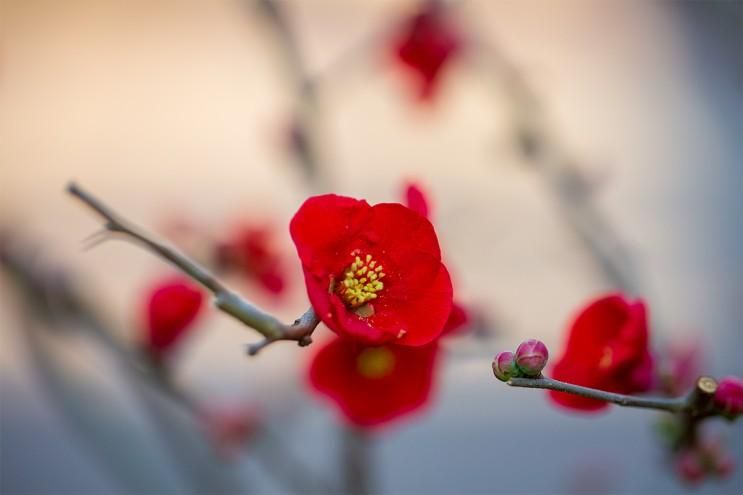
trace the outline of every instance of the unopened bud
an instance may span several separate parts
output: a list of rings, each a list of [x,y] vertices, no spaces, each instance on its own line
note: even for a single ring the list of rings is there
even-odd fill
[[[493,374],[500,380],[506,382],[512,377],[518,375],[518,371],[515,364],[513,352],[508,351],[504,351],[497,354],[492,363]]]
[[[727,452],[724,452],[715,459],[714,471],[717,476],[721,478],[727,478],[734,472],[735,468],[735,460],[731,454]]]
[[[689,484],[695,484],[701,481],[705,475],[705,470],[701,459],[697,452],[691,449],[687,449],[679,453],[676,459],[675,466],[678,476],[685,482]]]
[[[547,363],[548,357],[548,351],[544,343],[535,339],[530,339],[521,343],[516,350],[515,359],[516,366],[525,375],[531,377],[536,377],[540,375]]]
[[[722,414],[729,418],[733,419],[737,416],[743,413],[743,380],[734,376],[729,376],[720,380],[714,396],[715,405],[721,410]]]

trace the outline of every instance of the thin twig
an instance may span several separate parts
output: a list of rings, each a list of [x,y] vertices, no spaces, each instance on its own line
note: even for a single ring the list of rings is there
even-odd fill
[[[156,239],[122,217],[96,198],[72,181],[67,188],[68,192],[89,207],[105,220],[105,228],[108,232],[125,236],[138,242],[148,249],[174,265],[187,275],[213,293],[216,307],[263,335],[264,340],[248,348],[248,352],[252,356],[271,343],[282,340],[296,340],[300,346],[309,345],[312,341],[311,336],[319,321],[312,308],[290,325],[285,324],[272,315],[258,308],[227,287],[205,268],[175,248]]]
[[[509,386],[529,388],[547,389],[576,395],[587,398],[604,401],[627,407],[641,408],[661,410],[676,413],[682,413],[697,417],[708,415],[710,402],[717,388],[717,384],[715,380],[709,377],[700,377],[695,386],[686,396],[677,398],[645,397],[625,395],[596,389],[563,382],[542,376],[537,378],[512,378],[506,382]]]

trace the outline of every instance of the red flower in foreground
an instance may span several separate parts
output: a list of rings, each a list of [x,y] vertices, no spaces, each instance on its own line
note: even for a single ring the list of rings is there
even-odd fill
[[[290,230],[301,261],[310,301],[317,314],[327,326],[340,335],[375,344],[394,341],[398,344],[416,346],[427,344],[440,336],[451,311],[452,287],[448,272],[442,263],[438,241],[431,223],[419,214],[400,204],[379,204],[372,207],[365,201],[334,195],[311,197],[300,208],[291,221]]]
[[[314,389],[334,401],[350,423],[363,428],[375,428],[419,409],[427,403],[431,395],[435,365],[438,354],[438,346],[436,342],[420,347],[406,347],[395,345],[369,346],[353,340],[337,337],[319,349],[313,357],[309,372],[309,380]]]
[[[260,287],[273,294],[281,294],[285,288],[285,278],[282,268],[281,259],[274,245],[273,233],[268,227],[242,226],[237,229],[226,243],[219,245],[217,255],[219,264],[224,268],[237,270],[250,279],[255,280]]]
[[[175,275],[159,281],[148,292],[145,299],[145,325],[146,333],[144,338],[147,348],[156,356],[160,356],[171,349],[178,342],[191,326],[198,315],[203,304],[204,295],[200,289],[186,277],[179,275]]]
[[[394,45],[394,54],[401,65],[409,70],[418,88],[418,97],[422,100],[432,100],[439,83],[441,73],[449,59],[460,51],[462,43],[458,34],[448,23],[445,16],[445,9],[437,2],[432,1],[425,4],[422,11],[414,15],[406,21]]]
[[[620,294],[610,294],[592,302],[580,312],[570,327],[564,352],[554,368],[553,375],[558,380],[612,392],[627,394],[639,393],[651,389],[653,378],[653,361],[648,349],[648,335],[646,306],[642,300],[631,301]],[[561,392],[549,391],[550,397],[557,403],[567,408],[586,411],[597,411],[607,407],[608,403]]]

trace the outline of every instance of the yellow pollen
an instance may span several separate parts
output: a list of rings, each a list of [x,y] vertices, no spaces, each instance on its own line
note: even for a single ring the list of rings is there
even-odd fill
[[[339,285],[339,294],[348,306],[352,308],[357,308],[378,297],[378,292],[384,289],[384,284],[381,280],[385,275],[382,271],[382,266],[377,263],[369,253],[362,259],[355,250],[351,255],[354,256],[353,261],[344,273],[344,279]]]
[[[613,352],[611,348],[607,346],[603,349],[603,353],[598,365],[599,369],[605,369],[612,365],[613,357]]]
[[[395,358],[391,351],[385,347],[370,347],[362,351],[358,356],[356,362],[358,372],[364,377],[373,379],[385,377],[391,373],[394,367],[395,362]]]

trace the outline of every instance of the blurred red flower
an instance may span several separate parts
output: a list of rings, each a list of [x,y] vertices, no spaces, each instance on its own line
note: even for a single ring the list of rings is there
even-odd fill
[[[247,278],[253,280],[262,288],[272,294],[278,295],[284,291],[286,284],[280,255],[275,246],[274,233],[268,226],[258,226],[244,225],[234,230],[228,240],[217,247],[217,261],[222,268],[239,271]]]
[[[449,60],[461,50],[462,42],[458,32],[447,22],[445,8],[437,1],[426,1],[419,12],[406,19],[393,45],[394,54],[397,61],[408,71],[417,87],[418,97],[421,101],[430,101],[434,98],[440,79],[442,71]]]
[[[253,438],[260,429],[262,422],[262,416],[258,408],[254,406],[239,405],[226,407],[210,407],[202,411],[200,415],[203,426],[217,454],[224,460],[232,460]]]
[[[204,295],[197,285],[185,276],[178,274],[157,281],[146,294],[144,301],[145,327],[144,343],[154,357],[159,357],[171,350],[186,333],[198,315],[203,305]]]
[[[341,337],[336,337],[318,350],[313,356],[309,371],[309,383],[319,393],[328,397],[337,404],[345,419],[352,424],[364,428],[376,428],[422,408],[427,404],[431,394],[439,347],[437,342],[418,347],[407,347],[396,345],[372,346]]]
[[[553,370],[553,377],[563,381],[607,391],[626,394],[640,393],[649,390],[653,384],[653,360],[648,349],[648,333],[646,307],[642,300],[631,301],[621,294],[610,294],[592,301],[579,313],[570,327],[564,351]],[[561,392],[549,391],[549,395],[557,404],[574,410],[597,411],[607,407],[608,403]]]
[[[334,195],[310,197],[300,208],[291,221],[290,230],[301,261],[310,301],[317,314],[327,326],[338,334],[372,344],[379,344],[394,341],[401,345],[419,346],[431,342],[441,334],[451,311],[452,301],[452,287],[448,272],[442,263],[438,241],[432,225],[427,219],[401,204],[379,204],[372,207],[365,201]]]
[[[696,340],[685,342],[672,342],[663,352],[658,354],[659,360],[658,366],[659,388],[662,392],[672,396],[679,396],[688,392],[700,375],[703,365],[701,342]]]

